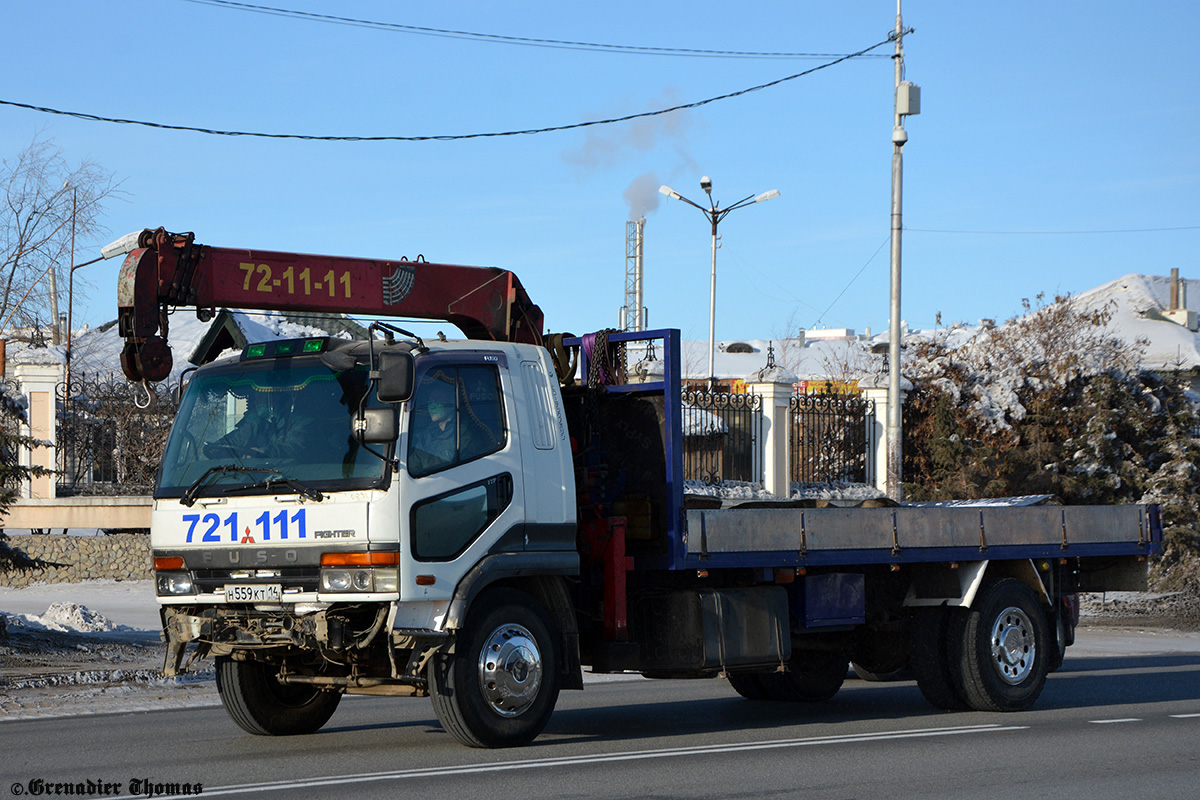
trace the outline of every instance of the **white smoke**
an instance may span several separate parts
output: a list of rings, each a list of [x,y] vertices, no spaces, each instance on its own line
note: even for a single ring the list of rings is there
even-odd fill
[[[650,214],[658,208],[662,196],[658,190],[661,184],[653,173],[646,173],[635,178],[623,192],[623,197],[629,207],[629,221],[635,221]]]

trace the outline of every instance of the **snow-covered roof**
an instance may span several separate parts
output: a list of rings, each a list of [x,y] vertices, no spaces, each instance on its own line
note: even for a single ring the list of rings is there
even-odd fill
[[[294,318],[279,315],[238,311],[225,311],[208,321],[200,321],[193,313],[177,312],[170,317],[168,341],[173,353],[173,368],[169,381],[177,380],[183,371],[193,364],[189,361],[205,341],[212,341],[213,325],[235,326],[245,343],[255,343],[279,339],[332,335],[345,337],[349,335],[345,320],[338,319],[323,321],[310,315]],[[124,345],[115,322],[84,332],[72,340],[72,370],[99,375],[120,374],[120,354]],[[218,353],[207,353],[210,359]]]
[[[1131,273],[1075,296],[1072,301],[1079,307],[1098,310],[1111,303],[1112,316],[1107,328],[1129,342],[1144,340],[1145,348],[1142,364],[1143,368],[1158,371],[1187,371],[1200,367],[1200,335],[1164,316],[1170,306],[1171,278]],[[1186,309],[1200,312],[1200,280],[1180,280],[1185,289]]]

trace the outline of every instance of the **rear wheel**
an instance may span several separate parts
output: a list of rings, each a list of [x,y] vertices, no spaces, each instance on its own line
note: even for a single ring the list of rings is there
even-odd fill
[[[931,705],[944,710],[956,710],[966,708],[966,704],[958,691],[952,674],[950,662],[956,655],[958,647],[951,632],[966,613],[962,608],[936,606],[915,608],[910,639],[910,665],[921,693]]]
[[[793,702],[817,702],[830,699],[840,690],[848,670],[848,661],[843,652],[815,650],[793,652],[786,672],[761,673],[757,676],[769,699]]]
[[[434,710],[444,729],[463,744],[474,747],[503,747],[525,745],[543,731],[553,711],[559,691],[559,659],[544,610],[528,594],[510,589],[496,589],[477,599],[451,654],[439,655],[431,665],[430,690]]]
[[[226,657],[216,659],[216,683],[222,703],[232,719],[245,731],[258,735],[292,735],[313,733],[321,728],[336,710],[341,698],[339,693],[299,684],[282,684],[277,679],[278,669],[275,665],[253,661],[235,661]]]
[[[731,686],[738,694],[747,699],[754,700],[767,700],[771,699],[761,679],[765,673],[728,673],[726,677]]]
[[[1053,644],[1046,614],[1033,590],[1020,581],[1010,578],[988,583],[964,620],[960,658],[950,664],[957,684],[961,689],[963,697],[973,709],[986,711],[1008,711],[1025,709],[1034,703],[1044,687],[1052,657]]]

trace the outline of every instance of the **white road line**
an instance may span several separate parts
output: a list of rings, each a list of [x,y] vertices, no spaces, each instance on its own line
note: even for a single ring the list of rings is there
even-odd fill
[[[1137,718],[1121,718],[1118,719],[1088,720],[1092,724],[1114,724],[1140,722],[1144,720]]]
[[[1200,718],[1200,713],[1189,713],[1187,714],[1179,714],[1169,715],[1173,718],[1179,719]]]
[[[270,791],[293,791],[337,785],[422,778],[466,775],[529,769],[537,769],[701,755],[834,744],[859,743],[891,740],[1027,730],[1029,726],[1004,726],[990,724],[947,728],[917,729],[875,733],[851,734],[793,739],[621,752],[480,764],[467,764],[360,774],[322,776],[304,779],[213,787],[204,786],[204,797],[216,797]],[[161,797],[157,800],[177,800],[185,795]]]

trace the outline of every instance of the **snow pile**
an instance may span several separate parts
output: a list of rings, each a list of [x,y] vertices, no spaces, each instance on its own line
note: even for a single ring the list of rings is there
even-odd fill
[[[708,484],[698,480],[684,480],[684,491],[687,495],[715,497],[727,500],[771,500],[776,499],[774,495],[762,488],[761,484],[738,481],[725,481],[714,484]]]
[[[875,487],[870,485],[837,481],[838,482],[794,482],[790,484],[790,499],[814,499],[834,501],[861,501],[881,498],[886,495]]]
[[[857,502],[881,498],[884,494],[871,485],[843,482],[792,482],[788,499],[795,500],[806,499],[810,500],[849,501]],[[696,480],[686,480],[684,490],[686,495],[714,497],[724,500],[758,500],[765,501],[781,499],[762,488],[761,484],[738,481],[725,481],[715,484],[709,484]]]
[[[40,615],[26,614],[8,618],[9,623],[18,626],[61,632],[95,633],[134,630],[127,626],[117,624],[100,612],[92,610],[86,606],[71,602],[55,602],[50,605],[45,613]]]
[[[98,611],[94,611],[85,606],[71,602],[55,602],[50,605],[46,612],[41,618],[43,624],[57,630],[72,630],[82,632],[99,632],[117,630],[122,628]]]

